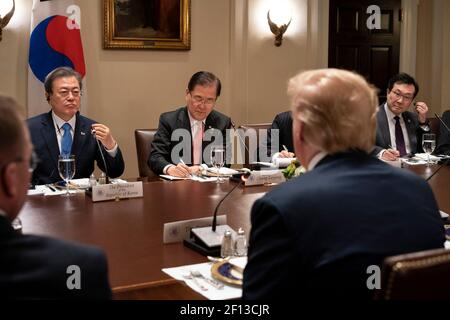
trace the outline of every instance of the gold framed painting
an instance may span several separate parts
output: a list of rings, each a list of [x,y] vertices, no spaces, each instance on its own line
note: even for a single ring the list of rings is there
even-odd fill
[[[155,49],[178,50],[190,50],[190,0],[104,0],[104,49]]]

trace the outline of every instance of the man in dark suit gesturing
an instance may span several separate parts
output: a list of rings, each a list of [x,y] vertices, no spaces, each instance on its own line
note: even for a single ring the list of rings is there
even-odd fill
[[[442,247],[445,241],[443,224],[432,192],[425,180],[414,174],[389,165],[370,155],[375,141],[376,114],[378,102],[376,91],[361,76],[348,71],[333,69],[305,71],[290,80],[288,92],[291,98],[292,108],[294,149],[301,163],[307,169],[306,173],[283,184],[255,202],[251,214],[252,225],[249,242],[248,263],[244,271],[243,298],[248,299],[276,298],[307,296],[323,296],[369,298],[373,293],[367,269],[374,266],[380,267],[384,258],[391,255]]]
[[[174,176],[183,177],[198,173],[205,164],[209,164],[208,148],[218,144],[227,149],[229,139],[226,139],[227,134],[226,130],[231,128],[231,119],[223,114],[213,109],[221,92],[221,82],[215,75],[209,72],[201,71],[196,73],[191,77],[186,90],[186,106],[170,112],[164,113],[160,116],[158,129],[151,146],[151,151],[148,162],[149,166],[155,174],[166,174]]]
[[[121,152],[109,128],[79,114],[82,89],[82,80],[80,74],[68,67],[61,67],[52,71],[45,79],[45,92],[46,98],[52,109],[51,111],[29,119],[27,121],[35,151],[40,161],[38,166],[34,172],[32,180],[33,184],[42,184],[53,183],[61,180],[58,171],[58,156],[63,154],[75,155],[76,170],[74,178],[85,178],[90,176],[94,169],[95,160],[99,168],[110,177],[114,178],[120,176],[124,170],[124,163]],[[100,141],[101,152],[98,147],[96,139]],[[103,164],[102,153],[107,167]]]
[[[94,247],[76,244],[40,236],[24,235],[14,230],[11,223],[17,216],[25,201],[32,170],[35,166],[35,157],[31,155],[33,149],[28,131],[17,111],[19,107],[12,99],[0,96],[0,163],[0,297],[11,299],[107,299],[111,298],[111,292],[108,280],[108,274],[106,257],[102,251]],[[79,278],[69,279],[71,275]]]
[[[424,102],[419,102],[415,103],[415,112],[407,111],[420,90],[416,80],[404,72],[396,75],[389,80],[387,94],[387,102],[379,107],[377,115],[377,123],[376,146],[375,151],[379,158],[390,161],[396,160],[397,158],[413,153],[423,152],[421,144],[422,138],[422,134],[430,131],[427,119],[428,105]]]

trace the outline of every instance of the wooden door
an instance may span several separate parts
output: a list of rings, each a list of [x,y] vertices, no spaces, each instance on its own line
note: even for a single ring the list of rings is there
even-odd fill
[[[362,75],[379,89],[380,103],[386,99],[387,80],[399,71],[400,33],[401,13],[401,0],[330,0],[329,47],[329,67],[340,68],[355,71]],[[367,22],[373,11],[367,14],[367,8],[372,5],[377,5],[381,10],[380,29],[372,29],[367,26]]]

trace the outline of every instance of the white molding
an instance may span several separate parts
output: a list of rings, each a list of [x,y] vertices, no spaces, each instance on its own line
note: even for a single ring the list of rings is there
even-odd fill
[[[324,68],[328,67],[328,49],[329,27],[329,0],[308,0],[308,34],[307,38],[308,44],[307,43],[308,57],[308,65],[312,68]]]

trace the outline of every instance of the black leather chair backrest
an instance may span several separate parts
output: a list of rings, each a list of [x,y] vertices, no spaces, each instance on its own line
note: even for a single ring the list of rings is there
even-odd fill
[[[141,177],[156,177],[155,173],[152,171],[148,165],[148,161],[151,150],[151,144],[154,138],[154,136],[158,129],[135,129],[135,138],[137,155],[139,175]]]

